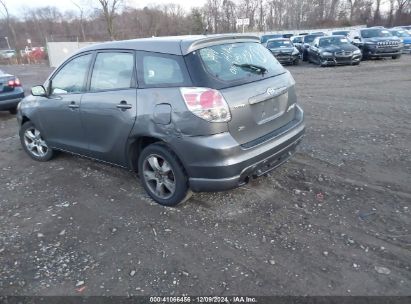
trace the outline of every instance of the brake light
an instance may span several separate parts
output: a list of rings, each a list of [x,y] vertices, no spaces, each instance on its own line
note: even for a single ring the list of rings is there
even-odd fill
[[[231,114],[227,103],[224,98],[219,91],[213,89],[205,88],[180,88],[181,93],[184,100],[188,109],[195,115],[207,121],[212,122],[228,122],[231,118]]]
[[[20,87],[21,85],[21,83],[19,79],[17,78],[13,79],[15,80],[9,80],[8,82],[8,86],[14,88],[16,87]]]

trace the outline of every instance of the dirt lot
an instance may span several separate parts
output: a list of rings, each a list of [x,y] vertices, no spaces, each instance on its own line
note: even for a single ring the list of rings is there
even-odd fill
[[[177,208],[164,208],[152,202],[144,192],[133,174],[124,170],[63,153],[49,163],[37,163],[22,152],[17,135],[17,125],[14,117],[4,112],[0,116],[0,295],[160,295],[181,294],[200,295],[411,295],[411,120],[411,56],[403,56],[399,61],[387,60],[363,62],[360,67],[320,68],[306,64],[289,68],[298,83],[299,102],[305,108],[307,132],[298,154],[288,163],[270,174],[239,189],[223,193],[195,194],[189,202]],[[27,87],[42,82],[51,70],[43,66],[10,66],[1,68],[19,76]]]

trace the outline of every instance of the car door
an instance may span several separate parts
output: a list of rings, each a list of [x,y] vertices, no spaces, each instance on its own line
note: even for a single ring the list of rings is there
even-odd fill
[[[315,59],[315,41],[317,40],[314,40],[309,46],[307,52],[309,62],[310,61],[314,61]]]
[[[85,134],[88,144],[88,156],[105,161],[123,166],[127,166],[126,153],[125,149],[129,134],[135,122],[137,111],[137,96],[135,70],[135,55],[133,51],[112,51],[100,51],[96,55],[88,83],[88,90],[83,96],[81,104],[81,118],[84,126]]]
[[[82,95],[84,91],[93,54],[88,52],[87,54],[82,54],[71,59],[55,72],[49,80],[49,95],[39,100],[40,108],[40,114],[36,123],[40,126],[43,135],[51,147],[68,151],[75,153],[84,154],[87,149],[87,144],[80,116],[80,107]]]

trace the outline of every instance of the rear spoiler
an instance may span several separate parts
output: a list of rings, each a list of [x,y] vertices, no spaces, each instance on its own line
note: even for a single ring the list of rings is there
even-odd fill
[[[216,45],[232,43],[247,42],[260,42],[260,38],[256,36],[248,35],[244,35],[235,34],[231,35],[211,35],[193,42],[186,41],[182,40],[181,43],[181,51],[184,56],[192,52],[202,48],[211,46]]]

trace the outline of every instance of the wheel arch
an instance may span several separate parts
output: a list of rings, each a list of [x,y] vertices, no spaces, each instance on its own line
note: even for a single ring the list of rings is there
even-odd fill
[[[142,150],[149,145],[155,143],[162,143],[166,144],[166,142],[162,139],[158,137],[141,135],[143,136],[138,136],[130,138],[128,142],[127,149],[126,154],[127,152],[127,157],[129,168],[134,172],[138,172],[138,158]]]

